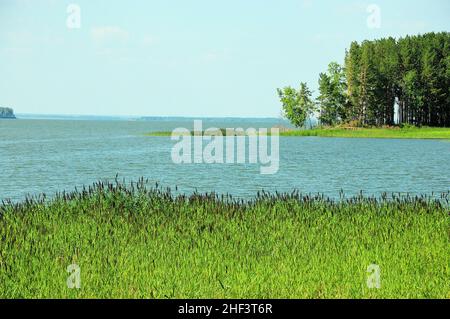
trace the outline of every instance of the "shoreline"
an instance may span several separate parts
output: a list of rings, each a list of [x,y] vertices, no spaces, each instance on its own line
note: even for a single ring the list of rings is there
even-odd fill
[[[296,130],[292,129],[280,131],[279,136],[282,137],[315,137],[338,138],[361,138],[384,139],[420,139],[443,140],[450,139],[450,128],[442,128],[425,127],[421,128],[356,128],[352,129],[344,128],[326,128],[303,130]],[[173,133],[169,131],[157,131],[145,133],[144,135],[154,137],[170,137]],[[190,136],[197,135],[192,130]],[[222,136],[225,129],[221,128]]]

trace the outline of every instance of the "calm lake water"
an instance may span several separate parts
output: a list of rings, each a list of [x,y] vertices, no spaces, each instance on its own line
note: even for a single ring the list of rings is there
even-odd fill
[[[53,194],[57,191],[68,190],[100,180],[113,179],[116,174],[129,181],[143,176],[164,186],[177,187],[183,192],[193,191],[227,193],[243,197],[254,196],[258,190],[289,192],[296,188],[303,192],[323,193],[329,196],[336,197],[341,189],[347,194],[354,194],[362,190],[367,194],[379,194],[383,192],[405,192],[426,194],[448,191],[450,178],[450,142],[435,140],[401,140],[280,137],[280,168],[276,175],[260,175],[260,164],[173,164],[170,151],[175,143],[168,137],[145,137],[146,132],[171,130],[177,127],[192,128],[192,119],[162,119],[145,121],[105,120],[39,120],[21,119],[17,120],[0,120],[0,199],[21,200],[28,194]],[[205,127],[240,127],[269,128],[278,124],[286,125],[282,120],[270,119],[253,120],[235,119],[231,120],[209,119],[203,123]]]

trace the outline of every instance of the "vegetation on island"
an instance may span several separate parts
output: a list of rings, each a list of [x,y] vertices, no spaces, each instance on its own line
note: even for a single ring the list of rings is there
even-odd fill
[[[4,202],[0,206],[0,298],[449,298],[450,258],[449,239],[448,192],[436,197],[383,194],[380,198],[359,196],[334,200],[318,195],[260,193],[253,200],[242,200],[211,194],[174,195],[169,189],[151,188],[142,180],[129,186],[121,182],[101,183],[70,193],[60,193],[50,200],[43,196],[18,203]],[[370,289],[367,283],[371,265],[377,265],[380,270],[380,289]],[[71,269],[79,269],[80,289],[69,289],[67,283]]]
[[[317,114],[321,126],[333,126],[341,124],[352,124],[352,126],[392,126],[396,124],[407,124],[417,126],[450,127],[450,32],[443,32],[412,36],[407,36],[397,40],[391,37],[373,41],[353,42],[345,54],[344,67],[335,62],[330,63],[327,72],[319,74],[319,95],[314,101],[306,83],[301,83],[299,91],[289,87],[277,90],[285,116],[297,127],[302,127],[307,117],[312,113]],[[395,104],[398,104],[398,118],[395,120]]]
[[[14,113],[13,109],[4,107],[0,107],[0,118],[12,118],[12,119],[16,118],[14,114]]]
[[[217,135],[221,135],[225,136],[227,134],[226,129],[221,128],[217,128],[219,129],[208,131],[190,131],[186,133],[181,133],[179,132],[174,134],[179,136],[182,135],[193,136],[197,136],[212,135],[210,134]],[[155,132],[150,132],[145,134],[145,135],[150,136],[172,136],[173,133],[169,131],[153,131]]]
[[[199,131],[190,131],[185,133],[179,132],[161,131],[157,131],[149,132],[144,135],[148,136],[154,136],[165,137],[174,135],[175,136],[232,136],[246,136],[249,132],[243,129],[234,129],[219,128],[215,129],[211,129]],[[251,134],[260,134],[256,131]],[[268,135],[270,132],[268,130]]]

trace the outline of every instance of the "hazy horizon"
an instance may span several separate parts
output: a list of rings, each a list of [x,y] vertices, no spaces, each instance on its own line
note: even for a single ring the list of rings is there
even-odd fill
[[[200,119],[205,118],[224,119],[228,118],[233,119],[233,118],[240,119],[279,119],[283,120],[288,121],[288,120],[280,116],[217,116],[204,116],[182,115],[141,115],[125,114],[121,115],[115,114],[104,114],[100,115],[90,114],[65,114],[61,113],[57,114],[33,113],[27,113],[15,112],[16,117],[20,118],[21,116],[28,117],[34,117],[32,116],[41,117],[90,117],[121,118],[134,118],[138,119],[145,118],[177,118],[194,119],[198,118]]]

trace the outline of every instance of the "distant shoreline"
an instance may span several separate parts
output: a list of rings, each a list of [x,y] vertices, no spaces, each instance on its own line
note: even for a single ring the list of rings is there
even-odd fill
[[[16,119],[16,117],[12,108],[6,107],[0,107],[0,119]]]
[[[222,116],[151,116],[122,115],[75,115],[53,114],[42,114],[20,113],[16,113],[17,117],[23,119],[39,119],[84,120],[122,120],[145,121],[163,121],[186,120],[192,120],[196,119],[207,120],[213,120],[217,119],[229,121],[236,120],[247,120],[264,121],[275,120],[282,121],[287,123],[287,120],[276,117],[256,117]]]

